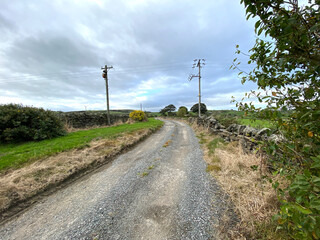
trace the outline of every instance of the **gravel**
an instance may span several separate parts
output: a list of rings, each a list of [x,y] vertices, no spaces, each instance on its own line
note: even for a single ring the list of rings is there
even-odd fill
[[[0,239],[158,239],[215,239],[216,231],[215,226],[221,213],[220,206],[224,205],[219,193],[220,189],[209,174],[205,172],[206,167],[198,141],[191,128],[184,123],[166,120],[163,128],[130,151],[120,156],[110,165],[106,166],[53,194],[41,202],[34,205],[22,214],[9,222],[0,227]]]

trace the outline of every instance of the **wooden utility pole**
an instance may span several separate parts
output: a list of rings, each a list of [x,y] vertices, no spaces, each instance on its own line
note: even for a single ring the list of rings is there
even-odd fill
[[[198,116],[201,117],[201,71],[202,65],[205,65],[205,59],[195,59],[194,61],[193,68],[198,67],[198,75],[190,75],[189,77],[189,81],[191,81],[193,77],[198,77],[199,81],[199,95],[198,112]]]
[[[112,67],[108,67],[106,64],[105,67],[101,67],[101,68],[103,71],[102,75],[105,80],[106,88],[106,95],[107,111],[107,117],[108,125],[112,124],[110,123],[110,119],[109,102],[109,98],[108,81],[108,70],[114,68],[111,66]]]

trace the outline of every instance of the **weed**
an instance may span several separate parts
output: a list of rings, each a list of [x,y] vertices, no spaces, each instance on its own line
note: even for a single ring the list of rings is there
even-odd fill
[[[202,132],[195,137],[199,138],[199,144],[203,144],[207,142],[207,139],[205,138],[205,134]]]
[[[146,176],[150,173],[146,172],[144,172],[140,174],[142,177]]]
[[[162,146],[164,147],[168,147],[169,145],[172,141],[173,140],[169,140]]]
[[[214,154],[211,158],[211,163],[220,163],[220,159],[219,156],[215,155]]]
[[[152,165],[148,167],[148,170],[150,170],[154,168],[156,166]]]
[[[214,171],[219,172],[217,171],[221,171],[221,167],[217,165],[207,165],[206,171],[209,172]]]
[[[216,148],[223,146],[223,145],[225,142],[222,138],[218,137],[216,138],[215,138],[207,144],[207,148],[209,149],[209,155],[213,155],[215,151]]]

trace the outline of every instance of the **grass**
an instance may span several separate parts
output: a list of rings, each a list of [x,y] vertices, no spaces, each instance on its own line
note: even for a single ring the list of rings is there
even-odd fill
[[[148,175],[150,173],[148,172],[144,172],[140,174],[142,178],[143,177],[144,177]]]
[[[209,155],[213,155],[215,151],[215,149],[219,147],[219,146],[221,147],[225,142],[222,138],[218,137],[216,137],[207,144],[207,147],[209,151]]]
[[[249,126],[260,129],[265,128],[274,128],[274,126],[271,121],[266,120],[262,120],[256,119],[257,120],[252,119],[240,118],[242,119],[237,119],[237,122],[240,124]]]
[[[131,124],[124,124],[112,127],[100,128],[69,133],[68,135],[57,138],[35,142],[31,142],[12,144],[0,144],[0,171],[2,171],[11,168],[19,168],[26,164],[34,161],[43,158],[57,154],[57,153],[73,149],[80,149],[89,146],[90,142],[97,139],[114,138],[122,134],[133,132],[142,129],[155,129],[163,124],[161,121],[150,118],[148,122],[139,122]]]
[[[225,201],[226,210],[219,219],[219,225],[217,233],[220,239],[284,239],[290,239],[288,233],[283,229],[277,229],[278,224],[272,220],[272,216],[276,214],[279,210],[279,204],[276,193],[273,188],[271,183],[265,179],[265,175],[274,182],[280,182],[283,189],[287,186],[283,178],[271,175],[268,169],[267,160],[258,155],[252,154],[244,154],[238,142],[226,143],[218,137],[209,133],[205,128],[198,126],[195,123],[191,125],[196,132],[197,136],[204,144],[201,144],[204,155],[204,159],[208,165],[206,169],[217,181],[223,190],[223,192],[227,195],[229,200]],[[235,222],[232,212],[236,213],[239,220]]]

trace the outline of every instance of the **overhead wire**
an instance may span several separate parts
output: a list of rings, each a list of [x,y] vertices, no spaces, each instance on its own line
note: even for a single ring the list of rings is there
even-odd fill
[[[88,77],[95,76],[101,73],[101,69],[97,70],[90,69],[92,70],[86,69],[88,70],[80,70],[76,72],[67,71],[67,70],[63,71],[47,73],[35,74],[30,73],[26,74],[23,73],[19,76],[9,76],[4,78],[0,78],[0,84],[3,83],[21,82],[38,81],[51,79],[75,77]],[[132,74],[155,72],[168,71],[191,68],[190,61],[187,63],[186,61],[182,62],[171,62],[160,64],[136,66],[125,67],[121,67],[117,70],[113,70],[113,74],[118,75],[127,74],[131,73]],[[208,67],[217,65],[217,63],[207,61],[206,66]]]

